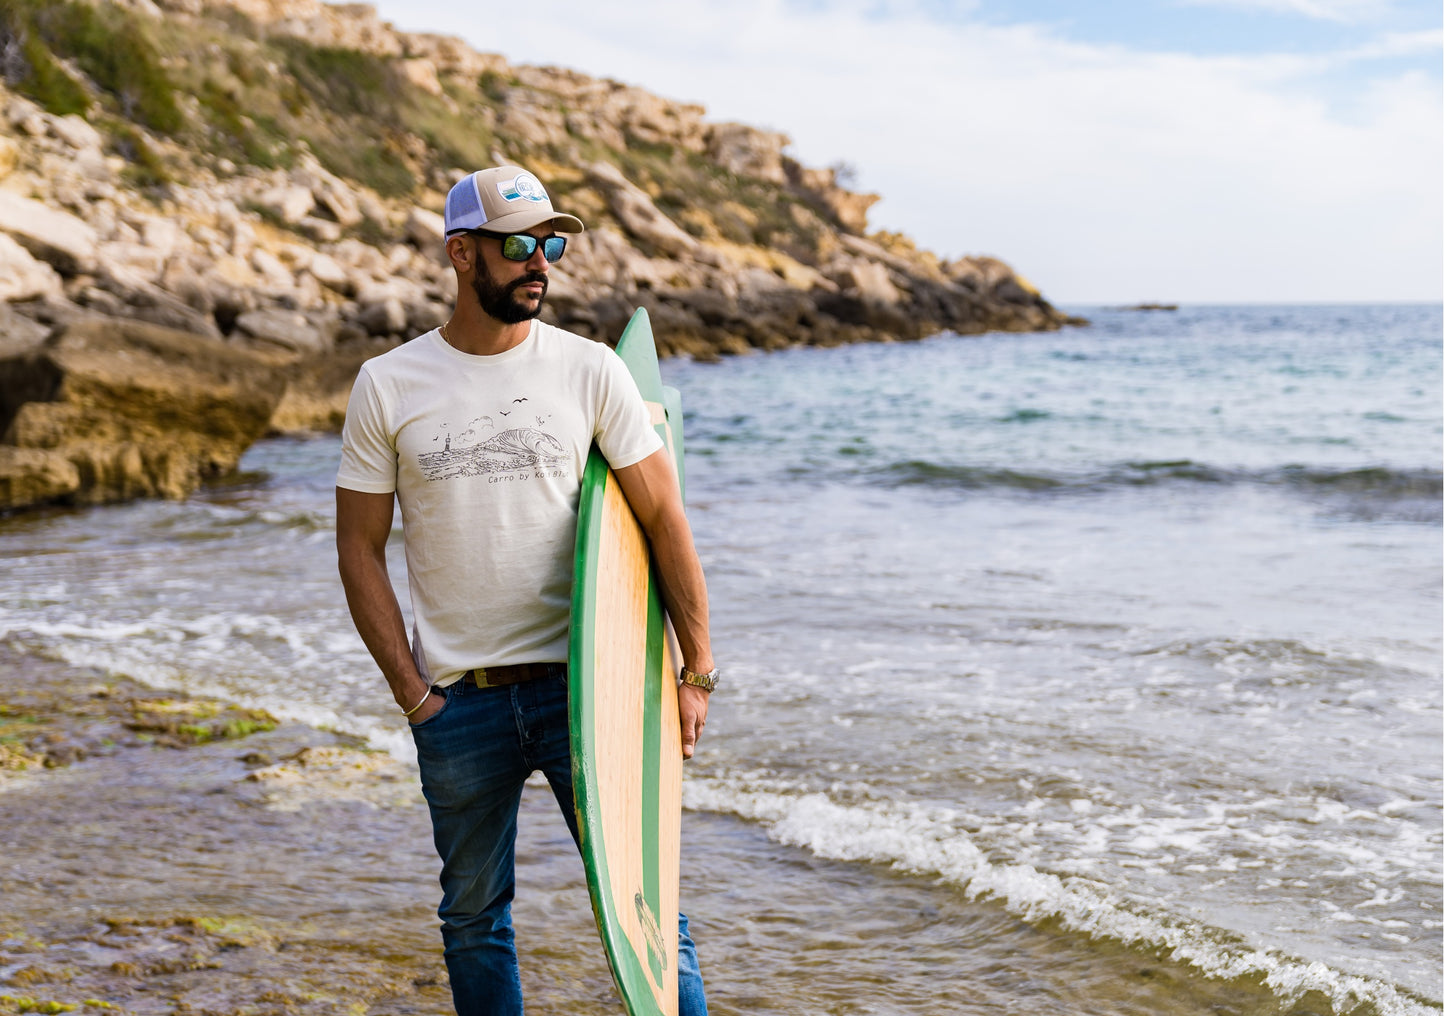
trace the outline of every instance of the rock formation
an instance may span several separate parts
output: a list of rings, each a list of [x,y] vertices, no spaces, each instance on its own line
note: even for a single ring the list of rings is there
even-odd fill
[[[313,0],[14,0],[0,15],[0,510],[53,501],[88,503],[140,495],[183,496],[204,478],[231,467],[245,444],[266,430],[335,429],[360,360],[444,321],[455,283],[441,256],[441,210],[446,189],[470,169],[515,160],[539,174],[560,206],[588,222],[553,273],[546,318],[601,341],[615,341],[633,308],[646,305],[653,315],[661,353],[710,357],[795,345],[914,339],[941,331],[1038,330],[1073,324],[1003,263],[987,257],[944,262],[899,235],[868,233],[867,211],[877,198],[841,187],[835,170],[806,168],[787,155],[787,137],[735,123],[709,123],[701,106],[666,101],[634,87],[557,68],[515,66],[447,37],[399,33],[361,3],[332,6]],[[122,398],[128,370],[136,391]]]
[[[0,361],[0,504],[12,506],[58,501],[92,503],[138,497],[185,497],[204,480],[233,471],[243,451],[266,431],[285,387],[279,358],[139,321],[89,319],[63,326],[37,347]]]

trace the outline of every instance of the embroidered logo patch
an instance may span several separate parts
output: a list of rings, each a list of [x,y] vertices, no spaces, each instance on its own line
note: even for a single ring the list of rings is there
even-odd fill
[[[519,200],[523,200],[540,203],[548,201],[547,193],[539,181],[532,174],[523,173],[508,181],[499,181],[496,186],[503,199],[509,202]]]

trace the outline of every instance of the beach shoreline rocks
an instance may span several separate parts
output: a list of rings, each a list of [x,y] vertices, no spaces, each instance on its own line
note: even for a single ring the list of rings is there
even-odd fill
[[[790,157],[786,135],[741,124],[708,122],[703,108],[564,69],[519,66],[450,38],[399,32],[364,4],[330,5],[313,0],[166,0],[95,8],[96,24],[128,47],[134,76],[123,81],[64,37],[0,11],[0,29],[36,42],[0,87],[0,357],[10,374],[88,328],[93,349],[110,337],[122,358],[145,326],[183,334],[198,388],[188,394],[173,371],[175,433],[123,413],[88,423],[90,438],[58,434],[60,419],[82,420],[72,400],[46,408],[6,381],[0,456],[0,510],[183,495],[235,462],[244,434],[336,431],[356,368],[365,358],[443,323],[455,298],[455,280],[444,260],[441,211],[446,190],[470,168],[507,161],[530,167],[547,183],[558,207],[576,211],[588,224],[552,273],[544,320],[611,343],[637,306],[652,313],[661,353],[705,359],[794,346],[913,340],[941,332],[1037,331],[1077,324],[1002,261],[988,257],[939,258],[898,234],[870,232],[866,216],[879,196],[851,191],[847,167],[809,168]],[[214,377],[248,358],[271,369],[272,416],[259,431],[223,398],[218,422],[204,419]],[[362,158],[336,138],[375,135],[384,141]],[[136,360],[140,377],[165,374],[153,351]],[[50,418],[52,435],[36,438],[31,416]],[[195,435],[225,430],[203,451]]]
[[[279,357],[135,320],[83,318],[61,326],[30,350],[0,360],[0,507],[60,501],[76,504],[101,503],[141,497],[184,498],[205,481],[231,473],[247,447],[266,432],[285,388]]]

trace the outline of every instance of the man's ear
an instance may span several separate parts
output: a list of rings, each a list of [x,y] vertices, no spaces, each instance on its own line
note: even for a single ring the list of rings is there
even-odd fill
[[[451,236],[447,239],[445,248],[448,259],[454,269],[459,272],[471,271],[475,267],[476,249],[475,244],[468,243],[464,235],[459,234]]]

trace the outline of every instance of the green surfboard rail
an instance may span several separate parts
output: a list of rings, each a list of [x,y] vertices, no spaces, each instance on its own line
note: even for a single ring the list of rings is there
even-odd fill
[[[596,581],[606,485],[616,481],[595,444],[585,466],[580,492],[569,649],[569,701],[574,792],[585,869],[596,922],[617,987],[630,1016],[663,1016],[653,993],[652,981],[676,977],[676,970],[665,970],[666,952],[654,948],[652,939],[675,933],[677,915],[657,913],[661,894],[658,781],[662,721],[658,706],[664,681],[672,677],[663,673],[665,617],[657,576],[649,578],[642,753],[644,786],[642,790],[642,827],[637,831],[642,850],[643,885],[634,902],[639,919],[651,932],[646,948],[638,951],[625,934],[610,891],[608,861],[609,845],[601,840],[602,821],[593,738],[595,707]],[[633,316],[616,348],[646,401],[662,404],[673,435],[672,449],[680,481],[682,472],[682,418],[679,392],[662,385],[648,313],[640,307]],[[657,424],[659,434],[666,442],[665,424]]]

